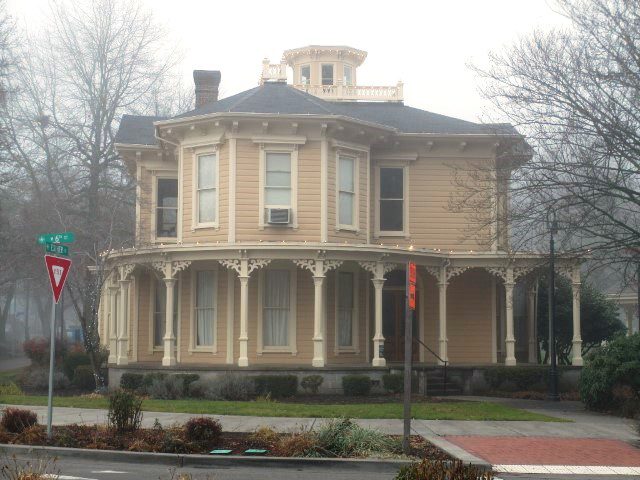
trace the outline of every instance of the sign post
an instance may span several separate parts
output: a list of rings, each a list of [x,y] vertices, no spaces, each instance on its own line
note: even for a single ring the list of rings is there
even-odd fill
[[[403,450],[406,455],[410,453],[411,408],[412,358],[412,335],[413,313],[415,309],[416,267],[415,263],[409,262],[406,267],[406,286],[405,315],[405,339],[404,346],[405,350],[404,363],[404,420],[403,443]]]
[[[70,259],[45,254],[45,263],[52,290],[52,308],[50,332],[50,358],[48,400],[47,431],[47,437],[50,439],[52,435],[52,417],[53,407],[52,403],[53,391],[53,381],[55,361],[55,322],[58,306],[58,302],[63,291],[64,285],[72,263]],[[38,243],[45,246],[46,252],[62,255],[68,255],[69,251],[68,247],[59,244],[64,243],[71,243],[75,240],[72,232],[65,232],[60,234],[43,234],[38,237]]]

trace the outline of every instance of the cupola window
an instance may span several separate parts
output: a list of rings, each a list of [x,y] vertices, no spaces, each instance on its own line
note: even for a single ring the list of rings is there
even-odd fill
[[[334,68],[333,64],[322,64],[321,68],[322,78],[322,85],[333,85],[334,83]]]

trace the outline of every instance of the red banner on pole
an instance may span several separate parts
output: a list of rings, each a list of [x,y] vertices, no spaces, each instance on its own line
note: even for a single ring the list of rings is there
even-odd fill
[[[47,255],[45,255],[45,261],[55,303],[57,304],[61,295],[72,261],[69,259]]]
[[[416,307],[416,281],[417,277],[416,268],[416,264],[412,262],[408,262],[408,267],[409,273],[408,277],[409,281],[408,290],[408,296],[409,308],[414,311]]]

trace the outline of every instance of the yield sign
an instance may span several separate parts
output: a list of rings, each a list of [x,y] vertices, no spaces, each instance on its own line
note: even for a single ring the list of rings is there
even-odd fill
[[[65,282],[72,262],[70,259],[57,257],[48,255],[45,255],[45,261],[53,293],[55,303],[58,303]]]

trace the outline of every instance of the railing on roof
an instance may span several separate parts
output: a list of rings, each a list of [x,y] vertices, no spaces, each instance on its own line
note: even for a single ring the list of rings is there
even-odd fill
[[[334,85],[320,85],[298,84],[292,86],[295,88],[304,91],[310,94],[327,100],[344,101],[370,101],[393,102],[403,102],[403,82],[398,82],[396,86],[367,86],[345,85],[340,84]]]
[[[276,64],[270,64],[269,60],[265,58],[262,63],[263,66],[260,84],[264,84],[266,82],[286,82],[287,78],[287,64],[283,62]]]

